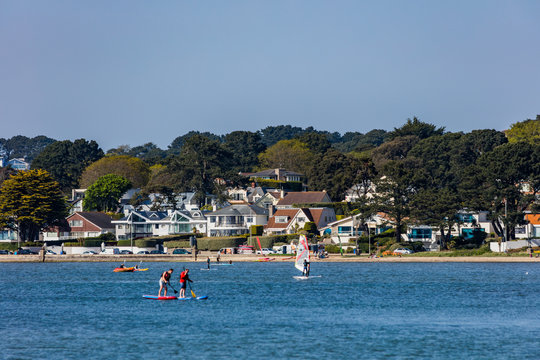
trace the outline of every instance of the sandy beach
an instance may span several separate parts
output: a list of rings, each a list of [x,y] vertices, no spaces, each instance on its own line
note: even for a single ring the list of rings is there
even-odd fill
[[[191,255],[153,255],[149,254],[143,255],[47,255],[43,258],[39,255],[0,255],[0,261],[5,263],[12,262],[125,262],[205,262],[208,256],[214,264],[217,254],[214,252],[201,252],[196,259]],[[355,262],[374,263],[378,262],[399,263],[425,263],[448,262],[489,263],[507,263],[540,262],[540,258],[533,257],[505,256],[478,256],[450,257],[434,256],[430,257],[426,256],[419,257],[415,256],[390,256],[375,258],[370,258],[366,256],[341,256],[337,254],[324,259],[312,258],[312,262]],[[220,255],[221,262],[266,262],[275,262],[294,261],[294,256],[268,256],[269,261],[265,261],[263,256],[257,255],[235,254],[237,255]]]

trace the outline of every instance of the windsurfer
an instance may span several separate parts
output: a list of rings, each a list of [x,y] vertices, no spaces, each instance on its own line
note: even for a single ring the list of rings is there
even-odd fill
[[[168,290],[167,286],[169,283],[169,281],[173,271],[173,269],[172,268],[167,271],[163,272],[159,281],[160,287],[158,294],[158,296],[159,298],[163,289],[164,289],[164,296],[167,296],[167,290]]]
[[[304,259],[304,263],[303,264],[304,268],[302,274],[302,275],[307,277],[309,276],[310,268],[310,262],[307,261],[307,259]]]

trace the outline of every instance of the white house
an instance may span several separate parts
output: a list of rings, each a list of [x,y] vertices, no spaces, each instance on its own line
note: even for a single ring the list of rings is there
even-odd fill
[[[268,220],[268,210],[254,205],[242,204],[234,204],[206,214],[207,219],[207,236],[229,236],[247,234],[251,225],[266,225]]]
[[[362,236],[364,234],[365,230],[357,216],[350,216],[330,223],[326,226],[319,229],[321,236],[329,236],[334,243],[340,243],[338,242],[346,243],[355,240],[358,236]],[[383,213],[379,213],[370,217],[366,222],[370,234],[375,235],[379,234],[393,227],[393,225],[389,218]]]
[[[119,220],[111,221],[115,226],[117,240],[124,239],[180,234],[184,234],[191,233],[195,231],[201,233],[206,232],[207,221],[205,216],[202,211],[198,210],[186,211],[188,210],[150,211],[138,211],[128,210],[125,217]]]

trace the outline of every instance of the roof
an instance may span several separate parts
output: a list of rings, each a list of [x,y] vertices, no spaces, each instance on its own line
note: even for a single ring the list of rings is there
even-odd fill
[[[284,169],[268,169],[253,173],[252,173],[248,176],[253,177],[261,177],[274,176],[278,177],[291,176],[303,176],[303,174],[302,174]]]
[[[227,215],[234,216],[238,216],[251,215],[254,213],[257,215],[268,215],[268,210],[255,205],[241,204],[234,204],[229,206],[228,206],[218,210],[210,213],[209,216]]]
[[[270,217],[266,226],[267,229],[283,228],[284,229],[288,227],[291,221],[301,209],[279,209],[274,213],[272,217]],[[277,223],[275,218],[280,216],[287,216],[289,220],[285,223]]]
[[[278,206],[282,205],[305,204],[327,202],[331,202],[329,197],[327,193],[323,191],[319,192],[315,191],[309,191],[307,192],[288,192],[277,204]]]
[[[98,212],[77,212],[73,214],[70,217],[74,215],[78,215],[82,217],[97,226],[103,229],[111,229],[115,227],[111,224],[111,220],[112,220],[110,216],[104,213]]]

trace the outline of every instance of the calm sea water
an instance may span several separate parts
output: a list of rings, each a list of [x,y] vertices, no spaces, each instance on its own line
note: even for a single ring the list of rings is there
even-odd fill
[[[264,358],[465,359],[540,359],[540,264],[473,264],[463,263],[405,264],[313,263],[312,275],[323,275],[306,281],[297,281],[291,277],[298,274],[291,263],[238,263],[231,266],[216,266],[216,271],[200,271],[201,263],[146,263],[150,271],[135,273],[113,273],[114,263],[47,263],[43,264],[0,264],[1,359],[155,359]],[[165,301],[143,300],[142,294],[157,294],[161,271],[174,267],[176,281],[183,266],[189,267],[196,295],[209,295],[208,301]]]

